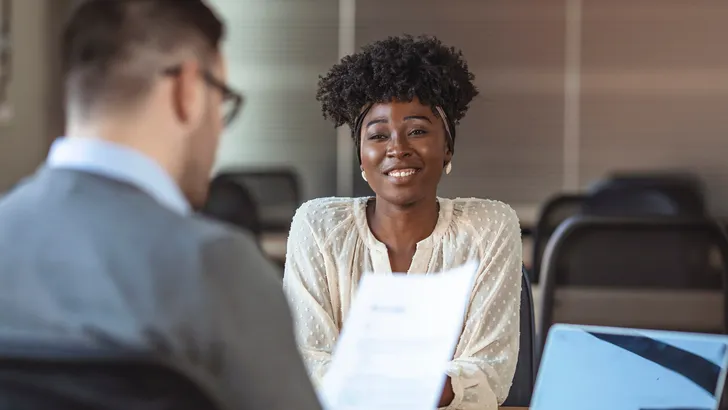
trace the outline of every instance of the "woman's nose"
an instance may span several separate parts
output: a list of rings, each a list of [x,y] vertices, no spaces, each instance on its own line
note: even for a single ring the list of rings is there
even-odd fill
[[[390,136],[390,140],[388,145],[387,154],[388,157],[396,158],[400,158],[405,157],[412,155],[412,147],[405,135],[401,137],[399,133],[394,133]]]

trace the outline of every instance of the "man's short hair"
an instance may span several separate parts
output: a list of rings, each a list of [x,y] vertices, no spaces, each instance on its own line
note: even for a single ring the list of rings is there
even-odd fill
[[[182,61],[174,61],[187,53],[198,58],[202,64],[209,64],[217,54],[224,34],[224,25],[211,9],[201,0],[87,0],[75,10],[65,29],[62,49],[66,87],[66,100],[69,108],[86,115],[91,108],[124,108],[145,97],[153,84],[167,67]]]

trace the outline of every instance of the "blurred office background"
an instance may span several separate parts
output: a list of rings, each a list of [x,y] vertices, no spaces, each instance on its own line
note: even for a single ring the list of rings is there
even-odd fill
[[[341,57],[372,41],[403,33],[435,35],[463,51],[482,91],[459,129],[452,174],[442,178],[441,196],[494,198],[508,203],[517,210],[523,227],[524,265],[533,284],[537,319],[544,327],[553,320],[722,332],[725,328],[724,267],[721,251],[728,248],[721,230],[728,217],[728,59],[724,38],[728,38],[728,2],[721,0],[515,0],[210,0],[228,23],[227,54],[231,85],[245,93],[246,103],[241,116],[223,137],[216,171],[245,189],[259,220],[261,246],[276,262],[283,263],[287,225],[296,206],[309,198],[337,195],[368,195],[368,187],[361,179],[347,129],[334,130],[321,116],[315,95],[318,77]],[[64,132],[58,54],[59,30],[74,0],[0,0],[4,5],[1,18],[5,58],[0,59],[4,97],[0,111],[0,192],[7,190],[41,163],[52,140]],[[562,223],[569,217],[583,218],[566,229]]]

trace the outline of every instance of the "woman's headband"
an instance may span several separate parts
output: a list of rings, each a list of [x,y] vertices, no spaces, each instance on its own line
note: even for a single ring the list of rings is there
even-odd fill
[[[448,139],[448,146],[452,153],[454,146],[454,137],[451,128],[449,120],[441,106],[435,106],[437,111],[444,124]]]

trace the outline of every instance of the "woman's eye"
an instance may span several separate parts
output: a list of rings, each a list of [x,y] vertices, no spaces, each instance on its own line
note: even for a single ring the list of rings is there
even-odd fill
[[[415,129],[410,132],[410,135],[421,135],[426,134],[426,131],[421,129]]]
[[[381,134],[374,134],[376,135],[372,135],[368,138],[371,140],[378,140],[387,138],[387,137]]]

